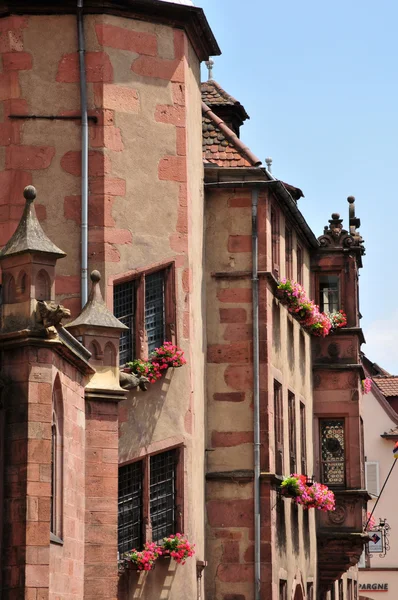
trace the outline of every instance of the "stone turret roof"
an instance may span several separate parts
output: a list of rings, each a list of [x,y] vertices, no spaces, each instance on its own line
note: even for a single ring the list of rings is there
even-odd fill
[[[227,92],[213,79],[209,79],[208,81],[201,83],[201,89],[202,99],[210,108],[221,107],[230,107],[241,119],[243,121],[250,118],[242,104]]]
[[[73,321],[65,326],[69,329],[82,326],[99,327],[117,329],[129,329],[115,317],[107,307],[102,297],[100,289],[99,282],[101,279],[101,274],[97,271],[92,271],[91,276],[92,286],[88,300],[79,316]]]
[[[23,214],[16,230],[4,248],[0,251],[0,260],[7,257],[27,252],[37,252],[49,254],[61,258],[67,255],[49,239],[44,232],[37,218],[33,203],[36,197],[36,189],[32,186],[27,186],[24,190],[24,195],[26,202],[25,208]]]
[[[206,103],[202,101],[203,137],[203,158],[206,163],[210,163],[225,167],[248,167],[261,165],[261,160],[246,146],[223,120],[214,113]]]

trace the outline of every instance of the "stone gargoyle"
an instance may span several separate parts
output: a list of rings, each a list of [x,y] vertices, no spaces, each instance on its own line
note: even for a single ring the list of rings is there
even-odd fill
[[[140,376],[136,374],[123,372],[121,371],[119,375],[119,379],[120,385],[123,389],[130,390],[134,389],[138,387],[143,391],[147,391],[147,384],[149,383],[149,379],[144,376]]]
[[[61,323],[62,319],[70,317],[72,311],[52,301],[47,302],[39,300],[38,299],[36,309],[36,322],[43,325],[44,328],[48,329],[52,327],[58,327]]]

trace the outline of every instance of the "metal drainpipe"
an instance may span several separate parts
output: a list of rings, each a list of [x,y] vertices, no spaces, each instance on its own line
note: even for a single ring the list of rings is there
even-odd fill
[[[88,126],[87,103],[86,77],[85,62],[85,44],[83,14],[83,0],[77,0],[77,19],[78,41],[79,70],[80,88],[81,112],[81,148],[82,152],[81,167],[81,236],[81,301],[82,307],[86,304],[88,296]]]
[[[261,530],[260,507],[260,397],[259,374],[259,291],[258,286],[259,282],[258,275],[258,203],[259,191],[257,187],[252,190],[252,293],[253,315],[253,383],[254,427],[254,536],[255,544],[254,548],[255,566],[255,600],[260,600],[261,558]]]

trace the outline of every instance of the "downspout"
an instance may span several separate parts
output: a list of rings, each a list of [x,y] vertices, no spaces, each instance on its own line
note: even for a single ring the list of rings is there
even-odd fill
[[[258,205],[259,189],[255,187],[252,191],[252,294],[253,316],[253,382],[254,430],[254,555],[255,563],[254,568],[255,600],[260,600],[261,558],[261,529],[260,506],[260,398],[259,373],[259,299],[258,258]]]
[[[82,307],[86,304],[88,297],[88,145],[88,130],[87,97],[85,61],[85,44],[83,14],[83,0],[77,0],[77,21],[78,43],[79,71],[81,111],[81,213],[81,301]]]

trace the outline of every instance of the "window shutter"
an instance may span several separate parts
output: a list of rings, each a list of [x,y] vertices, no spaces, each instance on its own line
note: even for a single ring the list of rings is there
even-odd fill
[[[365,462],[365,470],[366,488],[369,493],[373,496],[379,496],[379,462]]]
[[[358,564],[358,568],[365,568],[366,566],[366,554],[365,549],[364,549],[360,557]]]

